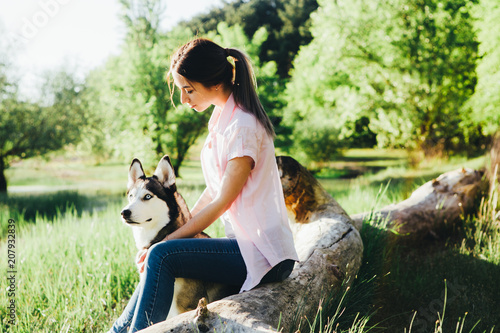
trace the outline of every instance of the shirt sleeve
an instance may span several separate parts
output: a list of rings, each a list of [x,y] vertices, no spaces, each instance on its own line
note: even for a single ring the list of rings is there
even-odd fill
[[[256,162],[257,164],[259,147],[260,147],[258,134],[255,128],[247,127],[239,127],[230,134],[228,141],[228,150],[227,159],[228,161],[235,158],[240,157],[247,156],[251,157],[254,161],[254,166]]]

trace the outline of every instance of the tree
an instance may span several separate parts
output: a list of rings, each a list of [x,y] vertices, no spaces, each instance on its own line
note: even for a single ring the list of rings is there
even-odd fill
[[[317,0],[289,0],[283,2],[282,8],[278,9],[278,15],[282,23],[281,29],[273,30],[275,36],[275,40],[268,48],[272,47],[271,45],[278,46],[278,49],[269,51],[269,59],[279,62],[278,73],[281,77],[289,77],[293,60],[302,45],[308,45],[312,39],[310,28],[310,15],[318,8],[318,4]]]
[[[500,117],[500,35],[497,33],[500,28],[500,3],[495,0],[481,0],[476,9],[476,26],[478,30],[480,60],[477,69],[478,81],[474,95],[471,99],[469,105],[471,108],[471,122],[481,124],[483,129],[484,133],[489,135],[499,130]]]
[[[134,154],[152,165],[158,155],[168,153],[172,158],[174,169],[178,175],[181,166],[187,155],[189,149],[206,129],[210,111],[198,113],[179,103],[180,99],[178,90],[173,88],[173,84],[169,87],[165,75],[168,70],[170,55],[180,46],[194,36],[185,28],[175,28],[165,33],[142,30],[134,25],[128,28],[131,34],[121,55],[108,61],[105,67],[90,74],[88,81],[88,102],[94,112],[95,123],[102,126],[91,127],[94,137],[87,143],[87,147],[109,155],[129,160]],[[273,109],[282,102],[280,94],[276,94],[276,90],[281,89],[276,74],[276,64],[272,62],[261,64],[258,55],[261,46],[267,36],[265,29],[260,29],[250,41],[246,36],[240,26],[229,27],[226,23],[220,23],[217,32],[208,33],[208,37],[225,46],[237,47],[246,51],[254,63],[260,96],[266,109]],[[139,31],[143,31],[139,34],[151,36],[138,38],[134,37]],[[127,18],[129,23],[145,21]],[[151,27],[155,25],[141,23],[141,27]],[[271,90],[265,88],[270,86],[276,86]]]
[[[322,0],[318,11],[313,15],[311,30],[314,40],[301,50],[294,63],[291,82],[287,88],[287,108],[285,112],[285,122],[296,126],[293,136],[296,150],[311,149],[315,145],[324,151],[316,151],[328,160],[327,150],[334,154],[347,145],[355,129],[356,122],[364,116],[370,119],[369,129],[377,134],[377,143],[382,146],[419,148],[428,153],[435,151],[451,151],[464,142],[463,132],[464,104],[473,93],[476,82],[475,68],[477,59],[477,44],[472,25],[472,1],[402,0],[385,0],[377,3],[364,0],[334,2]],[[312,152],[308,152],[309,158],[319,158]]]
[[[0,192],[7,192],[7,181],[4,172],[13,158],[26,158],[42,155],[61,148],[68,144],[77,143],[80,137],[80,130],[85,124],[85,116],[81,102],[80,96],[83,90],[83,85],[76,83],[72,76],[64,72],[60,72],[47,79],[46,92],[52,96],[50,105],[43,106],[39,103],[22,102],[17,99],[15,95],[1,101],[0,122]]]
[[[134,156],[139,157],[147,164],[152,164],[158,157],[167,153],[171,156],[177,175],[189,148],[200,134],[200,128],[205,128],[205,115],[194,120],[194,112],[186,107],[172,104],[170,88],[167,83],[165,75],[168,71],[169,59],[174,50],[192,37],[188,30],[175,28],[167,33],[160,32],[159,23],[165,10],[162,0],[121,0],[124,11],[123,19],[127,27],[127,34],[122,53],[118,56],[109,59],[103,68],[96,69],[89,74],[87,99],[95,126],[89,128],[89,135],[86,139],[85,148],[104,158],[110,157],[128,161]],[[173,99],[178,100],[174,93]]]
[[[160,36],[159,23],[165,9],[163,1],[155,0],[120,0],[126,12],[123,19],[127,26],[128,30],[126,41],[126,50],[132,63],[134,72],[134,86],[137,92],[142,92],[145,96],[146,102],[151,104],[150,110],[152,111],[155,126],[152,137],[156,146],[155,148],[157,155],[162,155],[163,150],[161,136],[165,125],[166,115],[169,108],[169,101],[164,80],[167,56],[164,54],[164,50],[159,45]]]
[[[194,113],[183,106],[174,107],[171,102],[170,89],[165,80],[165,75],[168,70],[170,56],[178,46],[193,36],[185,29],[174,29],[165,34],[160,31],[159,23],[166,8],[163,2],[158,0],[121,0],[125,13],[123,19],[127,26],[128,31],[123,54],[116,60],[120,65],[113,65],[111,71],[115,73],[120,72],[121,82],[116,82],[112,74],[107,76],[110,80],[107,91],[112,96],[105,96],[117,107],[116,112],[125,116],[124,120],[118,125],[120,131],[128,133],[135,132],[130,136],[140,139],[132,146],[133,150],[140,141],[145,144],[141,149],[153,149],[156,158],[167,153],[172,157],[174,168],[177,175],[188,150],[199,136],[206,123],[206,115],[192,120]],[[114,92],[120,94],[119,100],[113,97]]]
[[[217,30],[219,22],[225,22],[230,26],[238,25],[242,28],[247,38],[251,39],[258,30],[263,27],[268,31],[268,37],[262,44],[258,55],[261,62],[274,61],[277,65],[277,73],[280,78],[288,78],[293,58],[301,45],[307,45],[312,38],[309,29],[309,22],[310,14],[318,8],[317,0],[255,0],[249,1],[236,0],[226,2],[222,8],[214,8],[208,13],[199,15],[186,22],[181,22],[181,26],[187,27],[195,34],[206,34]]]

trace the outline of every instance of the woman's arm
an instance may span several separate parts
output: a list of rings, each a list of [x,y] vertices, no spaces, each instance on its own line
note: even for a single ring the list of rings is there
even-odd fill
[[[231,159],[228,163],[221,182],[221,188],[216,197],[197,212],[193,209],[196,214],[184,225],[166,237],[165,240],[169,240],[181,238],[190,238],[201,232],[209,226],[221,216],[231,205],[238,196],[246,182],[254,164],[253,158],[246,156]],[[198,207],[198,202],[195,206],[196,210]],[[202,203],[200,202],[200,208]]]
[[[206,187],[205,189],[196,203],[191,211],[191,215],[194,216],[196,215],[212,201],[212,197],[211,196],[208,192],[208,190]]]

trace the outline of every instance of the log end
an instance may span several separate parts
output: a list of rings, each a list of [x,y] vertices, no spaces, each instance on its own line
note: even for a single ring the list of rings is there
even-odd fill
[[[321,185],[318,181],[307,169],[294,159],[288,156],[278,156],[276,159],[283,189],[288,214],[291,220],[297,223],[309,223],[323,217],[342,215],[349,216],[338,203]]]

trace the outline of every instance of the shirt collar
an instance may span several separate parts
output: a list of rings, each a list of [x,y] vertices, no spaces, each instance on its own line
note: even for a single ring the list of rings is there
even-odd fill
[[[236,107],[236,104],[232,92],[221,111],[220,107],[215,107],[208,124],[209,131],[215,131],[221,133],[225,130],[231,119],[234,111]]]

